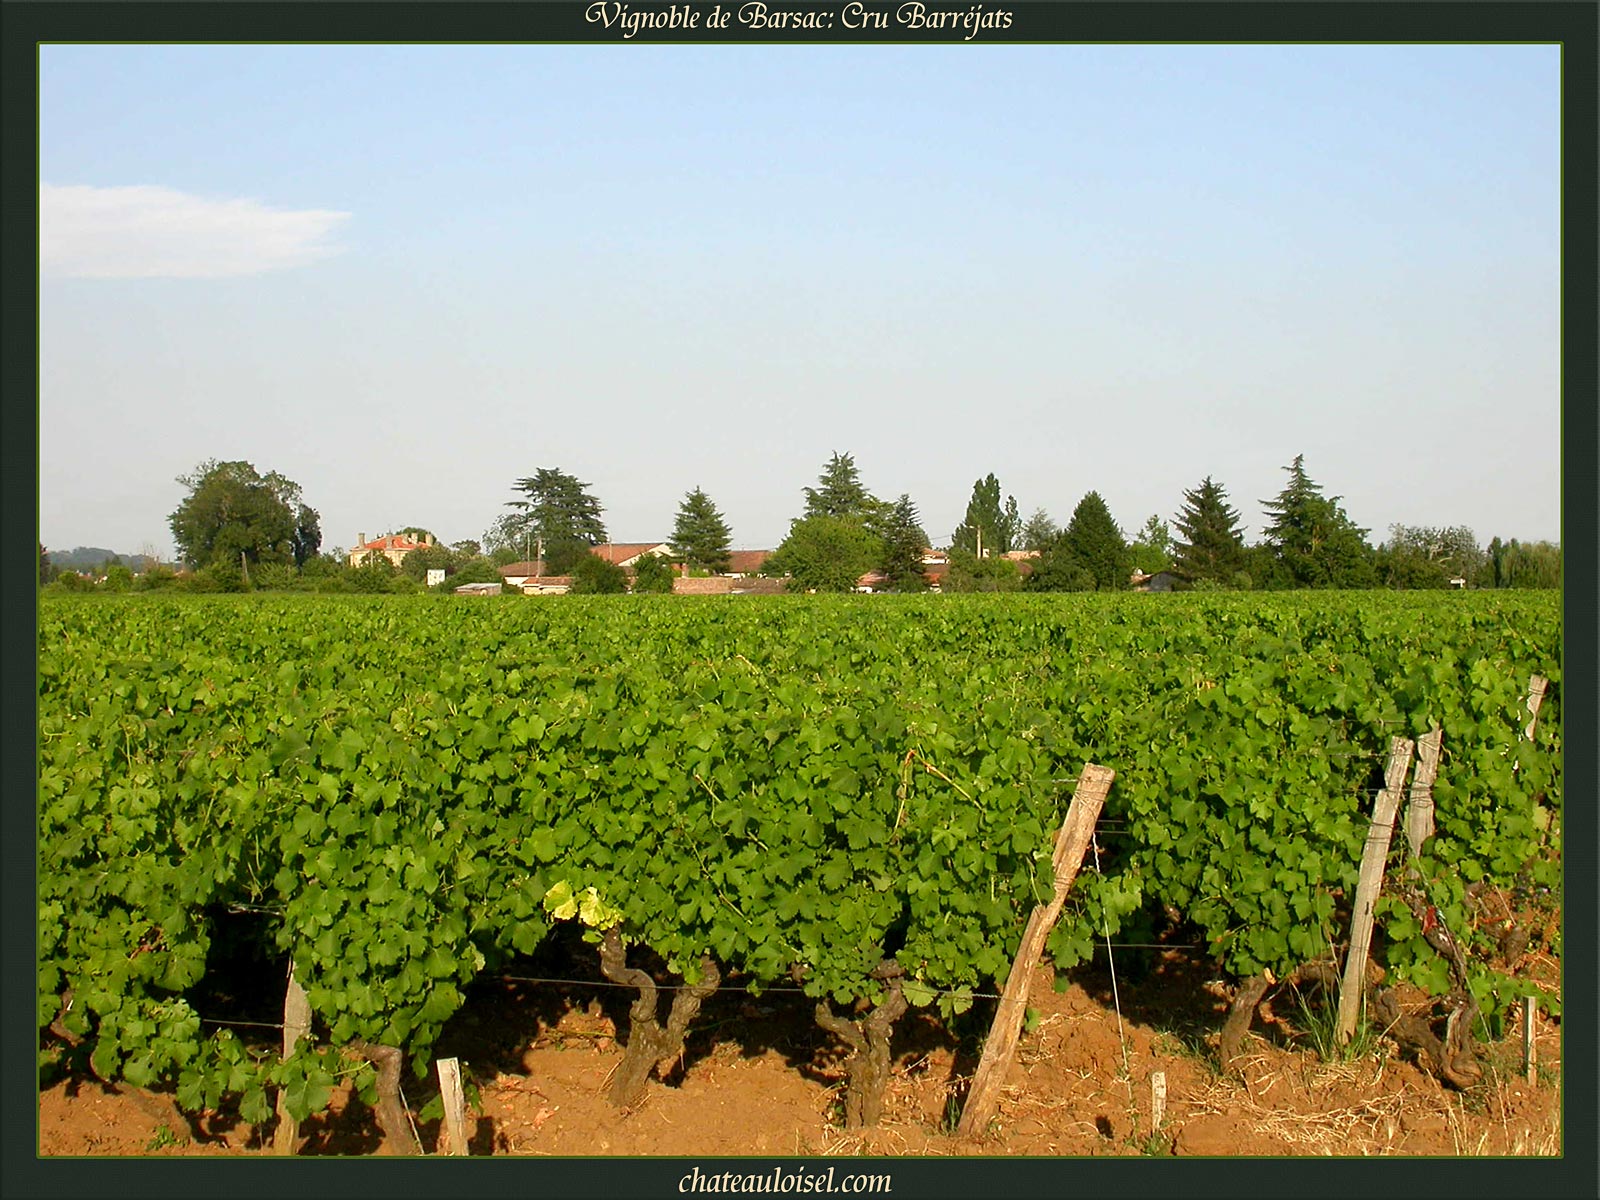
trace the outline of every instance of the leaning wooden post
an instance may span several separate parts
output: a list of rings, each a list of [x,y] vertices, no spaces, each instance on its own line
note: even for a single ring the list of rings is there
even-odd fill
[[[1362,1000],[1375,908],[1405,777],[1410,765],[1414,747],[1410,740],[1396,737],[1392,740],[1384,787],[1375,804],[1365,843],[1356,892],[1350,944],[1340,989],[1336,1036],[1341,1045],[1347,1043],[1354,1034]]]
[[[1416,741],[1417,763],[1407,803],[1406,832],[1410,853],[1413,858],[1420,857],[1422,845],[1434,832],[1434,808],[1432,790],[1436,779],[1441,754],[1442,730],[1436,726]]]
[[[1049,934],[1058,919],[1069,889],[1078,871],[1115,774],[1114,770],[1094,764],[1085,764],[1052,852],[1054,891],[1048,904],[1037,906],[1030,917],[1008,978],[961,1116],[958,1132],[968,1136],[983,1130],[996,1111],[1003,1080],[1016,1048],[1024,1018],[1032,975]]]
[[[437,1065],[444,1113],[443,1122],[445,1135],[443,1141],[445,1153],[455,1156],[463,1156],[469,1153],[465,1116],[465,1105],[458,1058],[452,1057],[438,1060]]]
[[[1530,714],[1530,719],[1524,731],[1524,739],[1532,742],[1536,729],[1538,714],[1548,689],[1548,680],[1544,677],[1536,674],[1531,677],[1526,705]]]
[[[296,978],[294,964],[291,959],[285,996],[282,1049],[282,1058],[287,1061],[294,1053],[298,1040],[310,1031],[310,1010],[307,995]],[[279,1155],[296,1155],[299,1136],[298,1121],[289,1113],[285,1091],[280,1089],[277,1101],[278,1123],[274,1137],[274,1152]]]

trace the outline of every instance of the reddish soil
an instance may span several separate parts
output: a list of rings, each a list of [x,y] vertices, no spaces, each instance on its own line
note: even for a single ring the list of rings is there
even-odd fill
[[[1280,989],[1251,1032],[1240,1073],[1226,1076],[1216,1069],[1218,1036],[1231,993],[1192,955],[1174,950],[1157,955],[1142,979],[1119,973],[1117,1002],[1104,969],[1074,969],[1057,992],[1048,963],[1036,969],[1030,1001],[1036,1016],[1022,1036],[996,1120],[980,1138],[950,1133],[959,1097],[975,1066],[993,1003],[955,1023],[955,1033],[914,1009],[896,1028],[894,1066],[880,1125],[864,1131],[841,1128],[842,1048],[813,1023],[810,1002],[797,994],[724,991],[706,1002],[679,1065],[630,1112],[612,1108],[602,1089],[623,1055],[616,1038],[634,993],[602,986],[597,972],[569,960],[565,970],[582,984],[503,981],[480,985],[441,1039],[439,1055],[460,1057],[468,1083],[472,1153],[503,1155],[1013,1155],[1560,1155],[1560,1023],[1541,1014],[1537,1027],[1538,1082],[1522,1078],[1520,1034],[1480,1049],[1484,1081],[1466,1093],[1443,1086],[1389,1041],[1351,1062],[1324,1062],[1309,1046],[1294,997]],[[265,1154],[259,1132],[222,1113],[183,1118],[167,1097],[69,1079],[40,1092],[40,1148],[43,1155]],[[302,1154],[369,1154],[383,1147],[373,1114],[346,1092],[303,1126]],[[1166,1118],[1159,1132],[1150,1125],[1154,1072],[1166,1075]],[[1525,955],[1521,973],[1559,980],[1554,959]],[[407,1075],[406,1099],[418,1111],[437,1087]],[[419,1123],[421,1142],[432,1153],[439,1141],[439,1122]]]

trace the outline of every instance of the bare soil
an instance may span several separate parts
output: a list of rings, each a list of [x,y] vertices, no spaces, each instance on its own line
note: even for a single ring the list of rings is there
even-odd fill
[[[1538,1079],[1524,1080],[1520,1032],[1480,1050],[1484,1081],[1466,1093],[1448,1088],[1386,1040],[1351,1061],[1324,1061],[1313,1049],[1296,997],[1279,989],[1251,1031],[1241,1071],[1225,1075],[1216,1067],[1219,1035],[1232,991],[1191,953],[1175,948],[1118,964],[1117,992],[1103,966],[1078,967],[1058,980],[1047,962],[1036,968],[1029,1021],[1007,1079],[997,1118],[981,1137],[957,1137],[952,1129],[994,1008],[991,999],[948,1027],[915,1009],[895,1027],[893,1070],[880,1124],[870,1129],[842,1128],[843,1047],[814,1024],[811,1001],[790,992],[748,993],[728,987],[705,1003],[679,1063],[629,1112],[609,1105],[603,1087],[620,1063],[632,991],[609,986],[581,954],[524,965],[529,975],[479,984],[440,1040],[438,1055],[459,1057],[468,1086],[472,1154],[561,1156],[904,1155],[929,1156],[1560,1155],[1560,1022],[1540,1012],[1536,1032]],[[227,1111],[185,1116],[163,1096],[75,1077],[40,1092],[40,1153],[46,1156],[270,1154],[270,1131],[247,1126]],[[302,1155],[361,1155],[387,1150],[372,1113],[346,1089],[302,1127]],[[1528,954],[1518,972],[1556,984],[1560,965],[1546,955]],[[438,1086],[407,1074],[404,1086],[409,1109],[419,1112]],[[1152,1075],[1166,1079],[1166,1120],[1152,1128]],[[431,1154],[440,1143],[439,1121],[417,1122],[421,1143]],[[579,982],[528,982],[535,971]]]

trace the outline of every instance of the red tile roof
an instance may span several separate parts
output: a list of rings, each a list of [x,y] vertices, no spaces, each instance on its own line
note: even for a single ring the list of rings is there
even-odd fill
[[[592,548],[592,553],[611,563],[621,563],[663,546],[663,542],[653,542],[649,543],[608,543]]]
[[[416,540],[407,535],[386,535],[377,539],[360,543],[356,550],[373,551],[396,550],[412,550],[426,548],[427,543]]]
[[[758,573],[767,559],[773,552],[769,550],[734,550],[729,553],[729,564],[727,569],[729,573],[750,575]]]

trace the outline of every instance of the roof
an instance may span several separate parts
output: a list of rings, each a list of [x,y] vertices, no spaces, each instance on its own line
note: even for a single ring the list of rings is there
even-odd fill
[[[543,574],[543,563],[538,560],[527,560],[507,564],[497,569],[502,577],[523,576],[530,577]]]
[[[667,543],[657,541],[648,543],[607,543],[592,548],[591,552],[609,562],[616,564],[624,563],[640,556],[666,547]]]
[[[727,572],[733,574],[754,574],[759,572],[766,560],[774,552],[769,550],[735,550],[729,552]]]
[[[428,548],[427,543],[403,534],[395,534],[360,543],[355,548],[359,551],[412,550]]]

